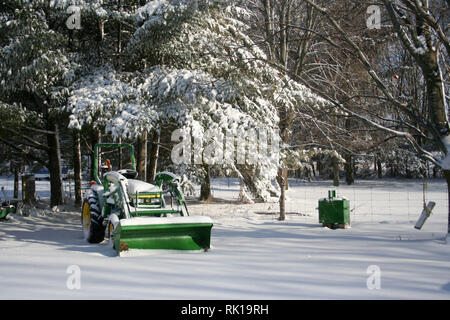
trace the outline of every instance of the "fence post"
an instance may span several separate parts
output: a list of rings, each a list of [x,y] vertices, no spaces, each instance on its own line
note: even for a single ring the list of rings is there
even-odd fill
[[[24,204],[26,204],[30,205],[36,203],[35,181],[35,177],[34,174],[26,174],[22,175],[22,200]]]

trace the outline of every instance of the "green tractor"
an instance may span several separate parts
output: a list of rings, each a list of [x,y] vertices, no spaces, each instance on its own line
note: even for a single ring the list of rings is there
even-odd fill
[[[95,179],[86,195],[83,203],[81,219],[84,237],[90,243],[99,243],[108,238],[119,256],[121,252],[130,249],[202,250],[208,250],[210,246],[210,237],[213,224],[211,218],[204,216],[190,216],[187,209],[186,202],[180,189],[180,178],[173,174],[166,172],[158,173],[153,184],[148,183],[138,180],[134,155],[134,147],[129,144],[96,144],[94,152],[94,173]],[[111,170],[110,162],[106,159],[106,166],[102,167],[103,173],[100,178],[98,167],[99,151],[101,147],[128,148],[131,160],[131,169]]]

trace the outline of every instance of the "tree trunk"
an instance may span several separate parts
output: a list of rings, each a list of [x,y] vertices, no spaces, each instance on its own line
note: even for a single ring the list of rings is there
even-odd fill
[[[120,21],[118,22],[117,39],[117,53],[121,53],[122,51],[122,25]],[[118,10],[121,11],[122,5],[122,1],[120,0],[118,0]]]
[[[448,221],[447,232],[450,233],[450,170],[443,170],[443,174],[446,180],[447,184],[448,202]]]
[[[91,156],[90,173],[90,177],[91,181],[95,181],[94,170],[95,159],[94,156],[95,149],[95,145],[101,142],[101,136],[99,131],[95,129],[92,128],[91,137],[91,141],[92,151]],[[99,163],[97,164],[99,169],[100,168],[101,162],[101,154],[99,152],[98,156],[98,159]]]
[[[55,133],[51,134],[47,134],[47,141],[49,149],[48,152],[50,179],[50,187],[51,191],[50,202],[51,207],[63,204],[64,202],[64,197],[62,180],[61,169],[61,158],[59,138],[58,126],[50,121],[47,130]]]
[[[144,131],[138,139],[137,152],[137,166],[138,176],[140,180],[145,181],[146,181],[147,177],[147,131]]]
[[[335,187],[339,186],[340,183],[339,178],[339,166],[338,159],[335,157],[334,156],[332,160],[333,170],[333,184]]]
[[[313,176],[316,177],[316,172],[315,165],[314,161],[311,161],[311,165],[312,171]]]
[[[123,151],[121,147],[119,149],[119,169],[123,169],[124,168],[123,165]],[[122,143],[122,139],[120,136],[118,139],[118,143],[120,144]]]
[[[279,23],[280,29],[279,33],[280,37],[280,42],[279,49],[280,55],[279,59],[285,69],[289,68],[288,67],[289,52],[288,48],[289,44],[289,39],[288,35],[289,35],[290,22],[291,0],[285,1],[281,5],[280,19]]]
[[[263,10],[265,24],[266,42],[267,40],[268,48],[269,60],[274,60],[276,49],[275,51],[274,30],[274,26],[273,11],[272,4],[270,0],[264,0],[264,12]]]
[[[440,132],[445,134],[449,131],[449,126],[446,111],[446,106],[444,93],[445,91],[443,83],[442,73],[438,61],[438,54],[439,50],[431,51],[424,58],[424,63],[419,63],[423,71],[427,86],[426,94],[431,117],[433,123],[440,131]]]
[[[320,159],[318,159],[317,162],[317,174],[320,178],[323,169],[323,165]]]
[[[251,195],[255,197],[258,197],[258,189],[255,183],[254,178],[254,171],[250,168],[244,165],[238,165],[237,167],[242,177],[244,183]],[[261,200],[260,198],[257,200]]]
[[[279,220],[283,222],[286,218],[286,212],[285,201],[286,203],[285,193],[286,189],[284,170],[280,168],[278,171],[277,180],[278,183],[280,188],[280,197],[279,201],[280,209],[280,213]]]
[[[377,158],[378,160],[377,156],[374,156],[374,163],[373,161],[374,166],[374,170],[373,171],[375,175],[377,172]]]
[[[200,201],[208,201],[211,199],[211,195],[210,176],[210,172],[209,165],[204,165],[205,173],[205,177],[201,185]]]
[[[381,179],[382,177],[382,164],[380,160],[378,158],[377,162],[377,166],[378,178]]]
[[[345,158],[346,162],[344,168],[345,168],[346,182],[348,185],[352,185],[354,183],[354,179],[353,160],[353,156],[349,153],[350,154],[346,154]]]
[[[288,177],[289,179],[289,174],[288,170],[284,170],[284,177],[285,189],[286,191],[289,190],[289,184]]]
[[[152,135],[151,144],[151,145],[148,168],[148,175],[147,180],[150,184],[151,183],[155,180],[155,178],[157,171],[158,160],[159,154],[159,150],[160,136],[155,130]]]
[[[305,62],[306,57],[309,51],[310,43],[312,39],[310,31],[305,31],[303,36],[299,43],[297,51],[297,59],[295,63],[294,72],[295,75],[299,75],[302,73]],[[312,7],[308,5],[306,9],[306,18],[305,22],[309,30],[313,30],[316,18],[313,13],[314,12]]]
[[[80,131],[76,130],[73,135],[73,149],[74,147],[73,155],[74,171],[75,193],[75,206],[77,207],[81,207],[82,203],[82,194],[81,183],[82,179],[81,174],[81,156],[80,135]]]
[[[15,167],[14,170],[14,191],[13,198],[18,199],[19,197],[19,175],[20,171],[18,167]]]
[[[406,178],[411,178],[411,176],[412,176],[410,171],[409,168],[409,164],[407,160],[405,159],[404,163],[405,169]]]
[[[291,136],[291,128],[294,117],[293,111],[289,109],[281,107],[278,111],[280,119],[281,119],[279,124],[280,136],[282,142],[287,145],[290,145],[291,139],[290,134]],[[280,187],[281,192],[280,197],[280,216],[279,220],[281,221],[285,220],[285,195],[287,183],[287,170],[283,168],[283,164],[281,162],[278,170],[278,174],[277,181]]]

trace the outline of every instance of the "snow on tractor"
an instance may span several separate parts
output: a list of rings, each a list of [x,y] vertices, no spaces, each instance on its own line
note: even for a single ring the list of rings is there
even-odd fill
[[[187,209],[186,202],[180,189],[180,178],[173,174],[166,172],[158,173],[153,184],[148,183],[138,180],[134,155],[134,147],[129,144],[96,144],[94,152],[94,173],[95,179],[86,195],[83,203],[81,219],[84,237],[90,243],[99,243],[108,238],[119,256],[121,252],[130,249],[204,250],[210,249],[210,237],[213,224],[211,218],[204,216],[190,216]],[[131,160],[131,169],[112,170],[110,161],[105,161],[106,169],[100,178],[98,167],[99,151],[101,147],[128,148]]]

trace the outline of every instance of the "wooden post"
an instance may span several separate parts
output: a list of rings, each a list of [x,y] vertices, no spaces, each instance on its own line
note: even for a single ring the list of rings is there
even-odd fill
[[[35,178],[34,174],[29,174],[25,175],[22,175],[22,200],[24,204],[31,205],[35,203],[36,203],[35,182]]]

